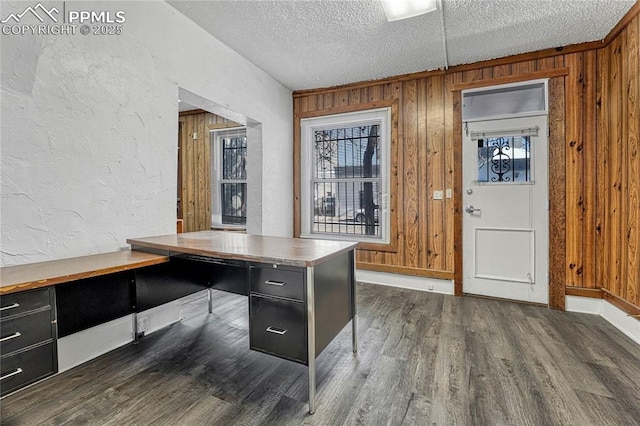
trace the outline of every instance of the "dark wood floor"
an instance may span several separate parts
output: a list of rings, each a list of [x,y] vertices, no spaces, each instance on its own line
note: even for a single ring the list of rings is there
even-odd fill
[[[640,347],[598,316],[561,312],[533,306],[468,297],[461,298],[373,285],[358,285],[359,327],[360,346],[357,358],[352,355],[350,325],[318,358],[317,413],[312,416],[307,414],[307,376],[305,367],[249,350],[246,297],[217,292],[213,315],[206,314],[206,300],[196,304],[197,310],[188,320],[143,338],[139,345],[129,345],[1,400],[2,424],[9,425],[342,425],[640,425]]]

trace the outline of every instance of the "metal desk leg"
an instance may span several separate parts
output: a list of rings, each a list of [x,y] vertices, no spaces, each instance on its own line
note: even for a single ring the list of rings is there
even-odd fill
[[[309,410],[309,414],[314,414],[315,410],[316,378],[315,349],[315,318],[314,285],[314,267],[306,267],[306,293],[307,315],[307,333],[308,339],[307,346],[308,360]]]
[[[357,354],[358,339],[357,334],[357,315],[356,292],[356,281],[355,250],[350,253],[350,259],[352,270],[351,278],[350,282],[352,298],[352,311],[353,315],[352,320],[352,341],[353,353]]]
[[[210,288],[208,288],[208,312],[211,314],[213,311],[213,290],[210,286]]]
[[[138,321],[137,312],[134,311],[132,315],[132,319],[133,337],[133,343],[136,344],[139,342],[138,333]]]

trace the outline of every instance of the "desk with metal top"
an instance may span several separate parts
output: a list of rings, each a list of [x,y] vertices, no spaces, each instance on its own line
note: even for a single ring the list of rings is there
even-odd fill
[[[315,413],[316,372],[315,359],[348,322],[352,321],[353,353],[357,352],[357,327],[355,285],[355,253],[356,243],[332,241],[271,237],[212,231],[197,232],[126,240],[134,251],[143,251],[170,256],[170,261],[201,281],[205,281],[209,290],[209,312],[211,308],[212,287],[249,296],[249,316],[250,348],[308,366],[309,412]],[[145,286],[143,277],[137,285]],[[149,283],[149,291],[153,292],[153,283]]]

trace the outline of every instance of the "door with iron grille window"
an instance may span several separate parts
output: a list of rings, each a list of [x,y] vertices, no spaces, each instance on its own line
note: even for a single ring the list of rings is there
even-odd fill
[[[548,200],[547,115],[531,117],[469,122],[463,132],[463,291],[467,293],[548,304]]]

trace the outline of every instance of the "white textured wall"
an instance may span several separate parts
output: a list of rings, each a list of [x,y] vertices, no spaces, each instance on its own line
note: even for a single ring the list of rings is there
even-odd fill
[[[222,44],[164,2],[68,2],[66,9],[126,10],[123,36],[72,35],[58,36],[0,35],[1,63],[1,236],[2,266],[118,250],[131,237],[175,232],[177,117],[178,86],[262,123],[261,169],[249,183],[262,190],[262,205],[253,205],[262,221],[249,227],[269,235],[290,236],[292,228],[292,112],[290,91]],[[11,11],[21,12],[29,2],[3,2],[0,14],[4,17]]]

